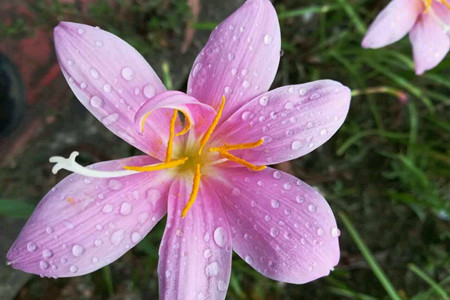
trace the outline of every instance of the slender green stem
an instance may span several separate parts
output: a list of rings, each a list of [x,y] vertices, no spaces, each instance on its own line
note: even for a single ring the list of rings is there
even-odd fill
[[[421,278],[425,281],[445,300],[450,300],[450,299],[446,291],[436,282],[428,275],[417,267],[415,264],[409,264],[408,266],[411,271],[412,271]]]

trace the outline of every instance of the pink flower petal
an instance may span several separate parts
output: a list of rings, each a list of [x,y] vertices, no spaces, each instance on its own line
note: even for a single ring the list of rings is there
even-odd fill
[[[165,91],[165,87],[151,67],[137,51],[123,40],[110,33],[94,27],[76,23],[62,22],[54,29],[55,45],[58,58],[62,71],[74,93],[84,106],[111,131],[129,143],[146,153],[153,141],[138,135],[133,129],[134,115],[139,108],[156,94]],[[161,115],[159,120],[164,124],[169,124],[170,116]],[[154,131],[155,139],[159,137],[159,133]]]
[[[195,61],[188,81],[188,93],[203,102],[217,108],[221,101],[223,95],[227,100],[222,119],[223,121],[238,108],[255,96],[268,90],[273,81],[279,64],[281,43],[278,19],[274,8],[269,0],[248,0],[242,6],[218,26],[212,33],[208,42]]]
[[[312,151],[327,141],[337,131],[344,121],[348,112],[350,101],[350,90],[336,81],[328,80],[320,80],[304,84],[282,87],[259,96],[242,107],[219,128],[213,137],[212,146],[220,146],[224,144],[236,144],[254,142],[263,139],[264,143],[255,149],[237,150],[231,153],[257,165],[273,164],[297,158]]]
[[[177,110],[184,113],[185,117],[189,117],[191,124],[191,128],[190,132],[193,134],[193,138],[198,139],[209,127],[217,112],[208,105],[200,102],[194,98],[178,91],[167,91],[155,96],[152,100],[143,105],[136,114],[135,119],[135,130],[144,136],[148,136],[149,139],[153,137],[152,143],[149,148],[148,154],[158,158],[164,160],[166,153],[167,143],[169,136],[169,123],[165,123],[159,118],[163,115],[173,115],[173,110]],[[181,137],[174,140],[175,145],[180,142],[182,143],[186,140]],[[175,132],[179,133],[182,129],[179,122]],[[159,137],[155,139],[154,132],[159,132]],[[142,128],[143,120],[145,120],[144,128]],[[149,112],[152,113],[146,117]]]
[[[189,197],[192,187],[192,178],[180,178],[173,183],[170,189],[168,207],[168,219],[159,254],[160,258],[158,267],[160,295],[161,299],[225,299],[226,291],[228,286],[231,268],[231,241],[228,223],[212,186],[201,185],[197,199],[183,220],[181,213]]]
[[[48,277],[67,277],[81,275],[92,272],[116,260],[142,239],[165,214],[167,210],[166,201],[169,188],[168,174],[161,172],[146,172],[119,178],[109,179],[90,178],[74,174],[68,176],[54,187],[41,201],[7,254],[8,263],[14,268]],[[110,171],[123,169],[124,165],[146,165],[158,162],[147,156],[138,156],[129,158],[99,163],[92,165],[93,169]]]
[[[418,0],[392,0],[378,15],[369,28],[362,42],[362,47],[367,48],[380,48],[393,43],[404,37],[411,29],[415,23],[418,16],[424,9],[422,1]]]
[[[410,33],[410,38],[413,48],[413,54],[415,65],[415,71],[417,75],[421,75],[426,71],[431,69],[438,65],[445,57],[449,51],[450,47],[450,38],[445,30],[441,20],[435,19],[438,17],[430,12],[421,14],[417,22]]]
[[[273,279],[290,283],[305,283],[327,275],[338,263],[340,254],[338,239],[339,234],[333,214],[325,199],[314,189],[291,175],[270,168],[257,172],[252,172],[244,168],[221,168],[221,178],[230,178],[230,181],[221,180],[216,177],[209,180],[221,199],[221,204],[226,214],[231,229],[233,248],[241,258],[262,274]]]

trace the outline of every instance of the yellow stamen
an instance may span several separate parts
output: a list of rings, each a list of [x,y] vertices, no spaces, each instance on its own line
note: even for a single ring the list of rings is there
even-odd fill
[[[151,110],[150,112],[146,113],[141,119],[140,126],[142,134],[144,131],[145,126],[144,126],[147,119],[152,112]]]
[[[245,166],[252,170],[256,171],[260,171],[265,169],[267,167],[263,165],[261,166],[257,166],[248,162],[245,160],[237,157],[227,152],[223,151],[223,153],[221,150],[220,155],[226,158],[231,161],[233,161],[237,163]]]
[[[182,131],[176,134],[176,136],[180,136],[183,135],[189,131],[191,127],[192,122],[189,116],[186,112],[182,111],[181,111],[183,114],[185,118],[185,126]]]
[[[425,7],[424,13],[427,13],[429,10],[431,6],[432,0],[423,0]]]
[[[170,130],[168,142],[167,146],[165,162],[167,163],[170,162],[172,154],[173,142],[175,134],[175,125],[178,114],[178,110],[174,110],[173,115],[170,122]]]
[[[184,164],[188,158],[184,156],[184,158],[163,163],[151,165],[143,166],[125,166],[122,168],[129,170],[137,171],[141,172],[148,171],[154,171],[171,168]]]
[[[263,144],[264,140],[262,139],[258,140],[257,142],[238,144],[229,145],[225,144],[224,146],[210,148],[209,151],[212,152],[220,152],[233,150],[246,149],[250,149],[255,148]]]
[[[191,192],[189,200],[183,210],[181,215],[183,219],[184,218],[188,212],[195,201],[199,190],[200,184],[201,175],[200,168],[200,164],[196,164],[196,168],[193,183],[192,192]]]
[[[214,130],[217,125],[220,118],[222,114],[225,103],[225,98],[226,97],[222,96],[222,101],[219,109],[212,123],[202,138],[198,154],[201,155],[203,149],[206,144],[211,136]]]

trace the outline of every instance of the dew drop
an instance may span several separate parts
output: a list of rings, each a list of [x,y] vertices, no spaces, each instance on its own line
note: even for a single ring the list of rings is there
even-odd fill
[[[312,95],[311,93],[310,100],[315,100],[321,97],[322,96],[318,93],[313,93]]]
[[[94,245],[97,247],[101,246],[103,243],[103,241],[98,239],[97,238],[94,242]]]
[[[316,207],[315,205],[311,204],[308,206],[308,210],[311,212],[315,212],[317,208]]]
[[[288,93],[291,94],[295,93],[294,92],[294,88],[293,87],[289,87],[288,89]]]
[[[95,255],[92,259],[92,263],[94,263],[94,264],[98,262],[99,261],[98,257],[95,257]]]
[[[94,68],[91,68],[90,71],[91,76],[96,79],[98,79],[100,76],[99,72]]]
[[[266,222],[272,221],[270,220],[272,219],[269,215],[265,215],[264,219],[265,219]]]
[[[131,81],[134,77],[134,71],[129,67],[125,67],[121,70],[121,74],[124,79],[128,81]]]
[[[271,35],[267,34],[264,36],[264,44],[268,45],[271,44],[273,39]]]
[[[88,86],[87,85],[85,82],[81,82],[80,84],[80,88],[83,89],[84,89]]]
[[[118,120],[119,119],[119,115],[118,113],[114,113],[110,115],[109,115],[106,117],[102,119],[102,123],[107,126],[112,124]]]
[[[150,215],[146,212],[141,212],[143,213],[139,214],[138,219],[138,221],[142,224],[146,222],[149,216]]]
[[[155,96],[156,94],[156,89],[150,84],[146,84],[148,85],[144,86],[143,91],[144,96],[149,99]]]
[[[268,103],[269,98],[266,96],[264,96],[259,99],[259,104],[263,106],[266,106]]]
[[[67,221],[63,221],[63,225],[68,229],[73,229],[74,227],[74,226],[71,222]]]
[[[119,229],[112,234],[110,238],[110,242],[114,245],[118,245],[119,244],[123,241],[125,233],[126,232],[122,229]]]
[[[223,280],[219,280],[217,284],[217,286],[218,290],[222,292],[225,291],[226,291],[227,287],[227,285]]]
[[[95,45],[98,47],[102,47],[103,46],[103,42],[98,40],[98,41],[95,42]]]
[[[263,137],[262,137],[264,144],[267,144],[273,141],[273,138],[269,136],[265,136]]]
[[[78,267],[74,265],[72,265],[69,269],[71,273],[76,273],[78,271]]]
[[[40,261],[39,264],[40,269],[44,270],[48,269],[49,265],[48,263],[44,261]]]
[[[297,140],[293,141],[293,142],[291,146],[292,150],[297,150],[301,148],[302,146],[301,142]]]
[[[215,261],[214,261],[205,268],[205,272],[208,277],[215,276],[217,275],[220,269],[220,268],[219,264]]]
[[[100,231],[103,229],[103,226],[100,224],[96,224],[96,228],[99,232]]]
[[[204,250],[203,256],[207,259],[209,259],[212,255],[212,251],[209,249],[205,249],[207,250]]]
[[[241,117],[244,121],[248,119],[251,113],[247,111],[245,112],[243,112]]]
[[[233,196],[237,196],[240,195],[240,189],[238,188],[233,188],[232,193]]]
[[[74,64],[73,60],[68,60],[67,62],[69,66],[73,65]]]
[[[279,233],[278,229],[274,228],[271,228],[270,231],[270,235],[275,238],[276,237],[277,237]]]
[[[283,186],[284,189],[286,190],[290,190],[291,188],[291,184],[287,183],[286,182]]]
[[[235,55],[232,53],[228,53],[228,59],[229,61],[233,61],[235,59]]]
[[[109,213],[113,212],[114,208],[115,207],[111,204],[108,204],[104,206],[102,211],[105,213]]]
[[[247,255],[246,257],[245,255],[245,262],[249,263],[247,264],[252,264],[253,262],[253,258],[252,257]]]
[[[53,228],[49,226],[46,227],[46,231],[49,235],[50,234],[53,232]]]
[[[112,88],[110,84],[104,84],[103,89],[103,91],[107,93],[111,92]]]
[[[161,193],[156,189],[148,189],[146,193],[147,199],[150,203],[154,203],[160,199],[161,197]]]
[[[122,184],[119,180],[115,179],[112,179],[108,181],[108,187],[112,190],[120,190],[122,188]]]
[[[301,88],[303,89],[299,89],[299,94],[302,96],[306,95],[307,91],[308,90]]]
[[[242,84],[242,85],[244,88],[248,88],[252,85],[251,84],[248,80],[244,80]]]
[[[301,204],[302,203],[303,203],[305,199],[304,198],[303,196],[297,195],[296,198],[297,203]]]
[[[322,129],[320,132],[321,135],[323,136],[327,134],[327,130],[326,129]]]
[[[85,248],[82,246],[77,244],[72,247],[72,253],[75,257],[79,257],[85,253]]]
[[[294,107],[292,103],[291,102],[287,102],[284,107],[286,110],[292,110]]]
[[[306,244],[306,240],[303,238],[301,238],[300,242],[303,246],[304,245]]]
[[[78,29],[78,34],[80,35],[84,34],[85,30],[81,28]]]
[[[90,100],[90,104],[94,107],[96,108],[100,108],[102,107],[104,103],[102,99],[97,96],[93,96]]]
[[[278,208],[280,206],[280,202],[277,200],[271,200],[271,206],[274,208]]]
[[[281,177],[281,172],[277,171],[276,170],[273,174],[273,177],[276,179],[280,179]]]
[[[316,232],[318,236],[323,236],[324,235],[324,231],[323,228],[318,228]]]
[[[233,76],[237,74],[237,69],[233,68],[231,71],[231,72]]]
[[[217,245],[222,248],[225,246],[226,242],[226,235],[225,231],[223,227],[219,227],[215,229],[213,236],[214,236],[214,240]]]
[[[133,232],[131,235],[131,241],[134,243],[136,243],[141,240],[142,236],[139,232]]]
[[[331,236],[334,238],[339,237],[341,233],[339,229],[335,227],[333,228],[332,228],[331,232]]]
[[[123,202],[121,205],[120,210],[120,214],[125,215],[123,216],[129,215],[132,211],[132,205],[128,202]]]

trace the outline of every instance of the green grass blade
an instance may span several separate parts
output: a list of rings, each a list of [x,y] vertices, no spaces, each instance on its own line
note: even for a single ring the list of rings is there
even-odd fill
[[[349,219],[344,213],[340,212],[339,215],[341,219],[349,233],[351,237],[359,249],[376,276],[388,294],[392,299],[399,300],[403,299],[399,296],[390,280],[385,274],[376,261],[370,251],[365,244]]]
[[[33,211],[35,206],[31,204],[22,201],[16,200],[0,200],[0,216],[3,216],[15,218],[27,218],[30,216]]]
[[[409,264],[408,266],[411,271],[412,271],[421,278],[425,281],[445,300],[450,300],[450,299],[446,291],[436,282],[428,275],[419,268],[414,264]]]

